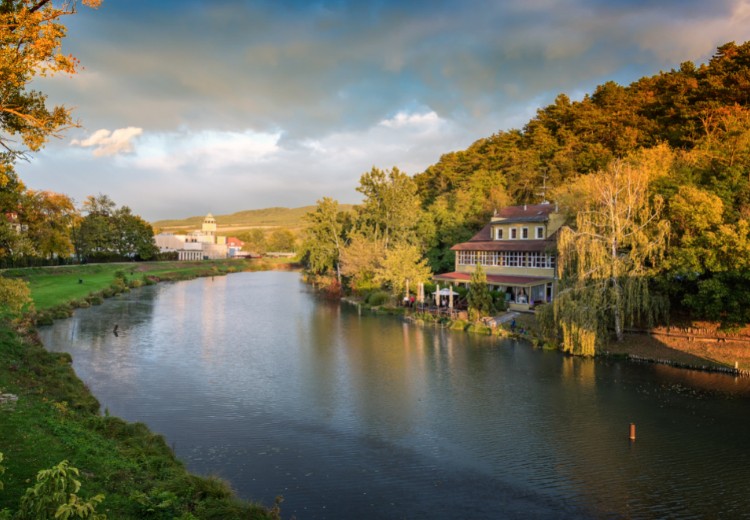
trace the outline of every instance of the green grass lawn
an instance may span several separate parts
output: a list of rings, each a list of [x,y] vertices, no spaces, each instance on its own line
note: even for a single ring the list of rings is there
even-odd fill
[[[15,269],[9,269],[2,272],[3,276],[23,279],[28,283],[36,310],[43,311],[83,299],[90,295],[102,292],[110,288],[115,281],[118,271],[124,274],[128,282],[145,278],[177,280],[209,275],[219,275],[248,269],[250,265],[241,260],[215,260],[210,261],[180,262],[176,261],[102,264]]]
[[[93,265],[71,266],[6,270],[5,276],[24,279],[29,285],[34,303],[37,310],[45,310],[70,301],[84,298],[90,294],[98,292],[110,286],[114,282],[116,272],[120,270],[127,271],[134,264],[99,264]]]

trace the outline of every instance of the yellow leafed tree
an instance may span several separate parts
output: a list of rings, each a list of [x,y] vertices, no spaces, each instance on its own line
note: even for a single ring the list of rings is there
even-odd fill
[[[618,342],[623,339],[625,325],[650,321],[667,310],[665,300],[654,296],[649,290],[649,279],[653,268],[659,264],[665,251],[669,228],[668,223],[660,218],[663,203],[659,197],[650,198],[648,188],[652,171],[646,162],[615,161],[606,170],[579,178],[575,187],[582,196],[575,227],[565,227],[561,229],[558,242],[558,272],[560,288],[554,303],[554,318],[564,351],[582,355],[592,355],[612,329]]]
[[[54,2],[50,0],[5,0],[0,3],[0,145],[5,176],[13,173],[7,166],[28,151],[36,151],[51,137],[74,124],[69,108],[63,106],[47,107],[45,94],[28,88],[34,77],[53,75],[57,73],[75,74],[79,63],[73,56],[62,53],[61,43],[66,34],[66,29],[61,20],[64,16],[75,13],[76,1]],[[97,8],[102,0],[83,0],[83,4]]]

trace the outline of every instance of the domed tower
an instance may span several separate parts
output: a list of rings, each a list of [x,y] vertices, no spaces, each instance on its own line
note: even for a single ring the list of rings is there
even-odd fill
[[[209,236],[214,237],[216,232],[216,222],[214,218],[210,212],[204,219],[202,225],[202,230],[203,234]]]

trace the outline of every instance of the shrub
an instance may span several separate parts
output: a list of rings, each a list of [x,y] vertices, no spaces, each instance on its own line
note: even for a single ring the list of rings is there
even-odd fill
[[[39,326],[52,325],[55,319],[49,313],[43,312],[36,315],[36,324]]]
[[[373,307],[382,305],[388,302],[390,298],[390,294],[385,291],[373,291],[367,296],[366,303]]]
[[[90,305],[100,305],[103,303],[103,299],[101,296],[97,295],[92,295],[86,298],[86,299]]]
[[[27,489],[25,494],[21,499],[19,509],[15,517],[20,520],[38,520],[58,518],[88,518],[94,520],[103,520],[107,516],[96,514],[95,510],[97,505],[104,499],[104,495],[97,495],[88,500],[84,500],[77,495],[82,483],[76,478],[80,475],[78,469],[69,465],[68,461],[63,461],[50,469],[39,471],[36,478],[36,484],[32,487]]]
[[[71,309],[66,308],[62,307],[64,308],[56,308],[53,313],[53,318],[56,319],[65,319],[71,317],[73,313]]]
[[[31,294],[28,285],[22,280],[8,279],[0,276],[0,317],[17,317],[27,310],[33,308],[33,303],[31,299]]]
[[[464,330],[467,328],[468,324],[466,321],[460,320],[455,320],[451,325],[450,329],[455,330]]]

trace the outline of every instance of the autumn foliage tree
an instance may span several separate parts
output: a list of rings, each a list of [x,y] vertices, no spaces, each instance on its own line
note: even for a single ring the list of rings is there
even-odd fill
[[[594,355],[598,346],[605,342],[611,329],[619,342],[623,340],[625,326],[651,321],[664,309],[663,300],[654,296],[649,286],[651,277],[658,268],[665,252],[669,227],[667,222],[661,219],[662,201],[660,197],[651,198],[648,189],[651,172],[642,164],[616,160],[604,170],[595,174],[581,177],[577,182],[579,192],[584,194],[581,207],[577,213],[575,226],[561,228],[558,243],[558,263],[559,289],[554,304],[554,318],[560,334],[563,350],[576,354]]]
[[[29,87],[35,77],[53,75],[58,73],[75,74],[78,68],[78,62],[74,57],[63,53],[61,47],[62,40],[66,35],[66,28],[62,22],[62,18],[75,12],[76,1],[66,1],[57,4],[51,0],[4,0],[0,5],[0,95],[0,145],[3,149],[2,159],[5,167],[29,151],[38,151],[50,137],[75,124],[69,108],[64,106],[47,107],[46,95]],[[83,0],[83,4],[96,8],[102,0]]]
[[[62,52],[61,43],[66,34],[63,18],[75,12],[77,4],[74,0],[58,2],[50,0],[1,0],[0,5],[0,215],[16,215],[23,207],[25,188],[15,171],[14,166],[17,161],[40,149],[50,137],[57,136],[65,129],[75,125],[70,108],[61,105],[50,107],[45,94],[30,87],[35,78],[60,74],[75,74],[78,68],[78,60]],[[20,251],[25,254],[34,253],[34,247],[28,248],[29,237],[14,237],[7,218],[0,218],[0,235],[7,246],[0,249],[0,255],[7,257]],[[43,242],[39,247],[44,255],[69,249],[60,236],[52,232],[45,234]],[[102,0],[82,0],[83,4],[97,8]],[[59,204],[58,208],[64,209],[65,204]]]

